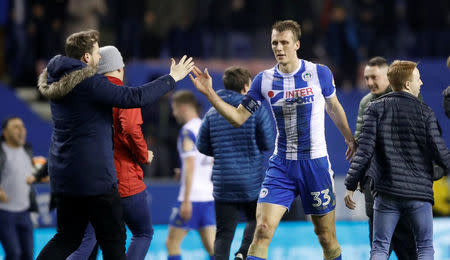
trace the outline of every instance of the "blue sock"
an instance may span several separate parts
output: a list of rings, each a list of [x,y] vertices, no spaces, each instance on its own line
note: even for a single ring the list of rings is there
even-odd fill
[[[171,255],[173,256],[168,256],[168,260],[181,260],[181,255]]]
[[[215,260],[214,256],[210,256],[210,260]]]
[[[248,255],[246,259],[249,260],[265,260],[267,259],[256,257],[257,256],[252,256]]]
[[[336,260],[342,260],[342,254],[340,254],[337,258],[333,259]]]

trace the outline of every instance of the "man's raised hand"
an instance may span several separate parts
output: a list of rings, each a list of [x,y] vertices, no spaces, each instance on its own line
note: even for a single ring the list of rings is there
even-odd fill
[[[176,82],[181,80],[190,72],[191,72],[194,66],[193,58],[191,57],[187,58],[186,60],[187,56],[185,54],[180,60],[178,64],[177,65],[175,61],[172,57],[171,60],[171,64],[170,71],[169,75],[172,76],[175,81]]]
[[[207,96],[212,90],[213,92],[212,83],[212,79],[208,72],[207,68],[206,67],[203,73],[198,67],[194,66],[192,72],[194,75],[193,77],[192,74],[188,74],[191,80],[198,90],[203,94]]]

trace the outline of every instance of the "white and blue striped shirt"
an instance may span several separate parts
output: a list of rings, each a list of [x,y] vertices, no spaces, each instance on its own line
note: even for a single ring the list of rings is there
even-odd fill
[[[286,74],[280,71],[277,65],[271,69],[266,70],[260,73],[256,76],[248,93],[246,98],[251,98],[260,105],[264,99],[268,101],[271,107],[277,128],[277,135],[274,153],[288,160],[298,160],[311,159],[323,157],[328,155],[326,145],[325,136],[324,121],[325,99],[335,96],[335,88],[332,74],[328,67],[299,59],[299,66],[294,72]]]

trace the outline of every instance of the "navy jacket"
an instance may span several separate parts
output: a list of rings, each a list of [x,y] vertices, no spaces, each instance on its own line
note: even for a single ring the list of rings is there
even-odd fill
[[[258,111],[253,114],[241,127],[235,128],[213,108],[208,111],[203,120],[197,140],[197,147],[200,152],[206,155],[214,157],[214,163],[212,175],[213,187],[213,196],[216,201],[229,202],[248,202],[257,200],[264,176],[263,152],[271,150],[274,145],[274,140],[273,125],[269,113],[265,107],[261,107]],[[222,90],[217,93],[224,101],[236,107],[240,104],[244,96],[234,91],[228,90]]]
[[[409,93],[403,92],[394,92],[385,95],[371,102],[364,113],[362,130],[359,139],[359,146],[346,177],[345,184],[348,190],[355,190],[358,182],[362,180],[367,169],[367,176],[373,179],[375,192],[402,198],[428,201],[434,204],[434,199],[432,187],[433,183],[433,161],[447,171],[450,167],[450,153],[442,137],[437,120],[431,108]]]
[[[50,99],[53,127],[49,155],[49,173],[52,192],[75,196],[87,196],[104,194],[117,187],[117,180],[113,156],[112,107],[127,108],[141,107],[150,104],[175,87],[175,80],[168,75],[159,78],[152,82],[136,88],[120,87],[110,83],[105,76],[96,74],[96,69],[89,66],[78,60],[59,55],[53,58],[40,76],[38,84],[41,94]]]

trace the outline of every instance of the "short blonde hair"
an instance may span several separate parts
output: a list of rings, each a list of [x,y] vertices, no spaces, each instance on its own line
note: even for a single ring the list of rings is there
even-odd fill
[[[283,21],[278,21],[272,26],[272,30],[275,30],[281,33],[282,32],[290,30],[292,33],[294,38],[294,42],[300,40],[301,34],[301,30],[300,26],[296,21],[292,20],[281,20]]]
[[[412,75],[414,70],[417,66],[417,63],[410,61],[395,60],[389,67],[387,75],[389,81],[394,91],[399,91],[403,90],[406,82],[412,80]]]

